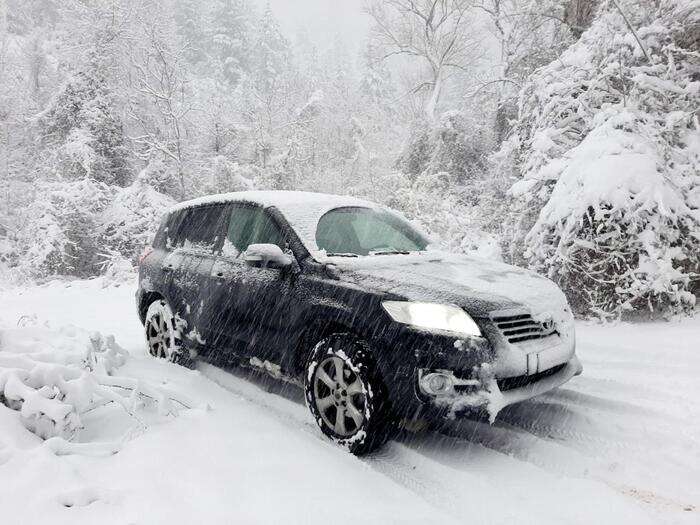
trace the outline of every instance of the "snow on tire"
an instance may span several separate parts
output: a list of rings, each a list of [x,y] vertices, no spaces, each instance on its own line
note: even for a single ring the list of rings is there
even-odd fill
[[[357,455],[363,455],[376,449],[386,441],[390,428],[385,390],[373,361],[369,347],[366,343],[349,334],[336,334],[321,341],[314,347],[307,362],[304,380],[306,404],[323,433],[339,445]]]
[[[165,300],[159,299],[150,304],[147,311],[144,325],[149,354],[155,357],[163,358],[175,363],[190,367],[192,362],[187,352],[182,347],[182,328],[181,323]]]

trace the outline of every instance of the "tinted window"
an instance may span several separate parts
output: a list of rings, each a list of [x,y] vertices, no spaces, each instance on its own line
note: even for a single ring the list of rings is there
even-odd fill
[[[181,224],[182,220],[185,215],[185,210],[181,211],[177,211],[170,214],[165,220],[162,233],[158,232],[158,236],[162,235],[162,241],[165,247],[170,250],[174,248],[177,244],[178,235],[178,231]],[[160,241],[159,237],[158,241]]]
[[[246,205],[232,205],[227,237],[224,243],[223,253],[232,256],[237,256],[245,251],[250,244],[274,244],[285,250],[286,242],[282,232],[265,210],[259,207]]]
[[[165,248],[166,244],[166,240],[168,229],[168,221],[170,218],[169,216],[165,216],[161,221],[157,232],[153,240],[152,245],[155,248]]]
[[[192,249],[210,252],[214,251],[224,231],[226,206],[220,205],[215,206],[209,206],[186,209],[182,214],[175,242],[173,247],[179,248]]]
[[[385,211],[368,208],[357,208],[349,207],[334,209],[324,215],[319,221],[316,232],[316,242],[318,247],[330,254],[342,254],[369,255],[373,253],[389,252],[409,252],[425,250],[429,241],[406,221],[395,215]]]

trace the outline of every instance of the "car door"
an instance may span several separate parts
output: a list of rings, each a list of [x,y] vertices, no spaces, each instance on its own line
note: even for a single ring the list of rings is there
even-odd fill
[[[287,332],[295,302],[294,291],[296,276],[295,271],[272,268],[251,267],[245,261],[243,254],[250,244],[275,244],[288,252],[288,243],[283,231],[270,214],[260,206],[244,203],[232,203],[228,231],[221,254],[214,260],[207,318],[211,324],[209,332],[214,333],[217,346],[243,357],[256,357],[263,361],[267,360],[273,363],[280,363],[281,354],[286,350]]]
[[[190,208],[183,210],[173,250],[165,262],[172,274],[170,300],[172,308],[183,322],[185,345],[196,348],[206,344],[202,323],[203,303],[202,291],[206,289],[211,278],[211,269],[216,256],[222,244],[228,217],[228,210],[225,204],[217,204]]]

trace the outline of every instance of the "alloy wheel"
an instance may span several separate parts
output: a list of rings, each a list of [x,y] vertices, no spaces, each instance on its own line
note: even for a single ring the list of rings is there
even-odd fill
[[[172,330],[168,322],[161,313],[157,313],[149,319],[147,329],[147,336],[150,354],[156,357],[163,358],[169,358],[171,353]]]
[[[347,437],[356,433],[362,426],[365,420],[365,409],[366,405],[365,392],[362,382],[358,374],[350,368],[347,362],[337,356],[332,356],[325,359],[318,365],[314,378],[314,395],[316,407],[323,420],[338,436]]]

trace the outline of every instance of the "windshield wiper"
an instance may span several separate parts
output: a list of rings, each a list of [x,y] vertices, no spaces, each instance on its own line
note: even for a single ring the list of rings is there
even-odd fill
[[[385,250],[381,251],[372,251],[368,254],[373,255],[394,255],[396,254],[407,255],[411,253],[410,251],[400,250]]]
[[[346,253],[340,252],[336,253],[332,252],[328,252],[327,251],[326,256],[335,257],[358,257],[358,255],[354,253]]]

